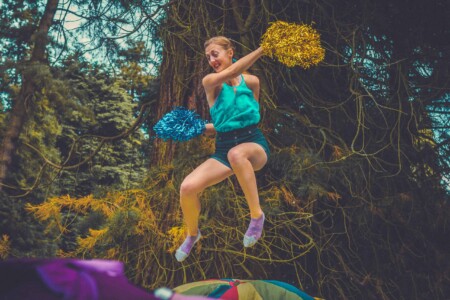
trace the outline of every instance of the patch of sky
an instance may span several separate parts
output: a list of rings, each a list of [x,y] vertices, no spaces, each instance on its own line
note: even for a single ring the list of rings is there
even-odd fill
[[[386,42],[387,38],[384,36],[379,37],[368,34],[368,40],[364,45],[360,45],[353,49],[349,46],[344,49],[344,54],[346,54],[345,62],[350,64],[355,72],[359,76],[358,78],[363,87],[374,97],[385,99],[388,95],[388,85],[389,77],[388,68],[390,63],[390,59],[392,55],[392,44]]]
[[[54,26],[51,31],[52,38],[60,44],[60,46],[49,49],[53,63],[57,64],[61,58],[74,52],[83,53],[83,57],[91,63],[106,66],[112,66],[112,59],[116,53],[111,49],[125,49],[132,43],[143,42],[149,54],[145,62],[140,65],[147,74],[157,75],[158,67],[160,62],[159,45],[155,35],[155,27],[164,16],[164,11],[157,8],[166,1],[147,1],[147,7],[134,7],[130,5],[130,10],[117,10],[113,1],[102,1],[96,2],[95,10],[100,13],[96,15],[92,13],[92,7],[76,5],[76,2],[68,1],[62,3],[55,16],[58,26]]]

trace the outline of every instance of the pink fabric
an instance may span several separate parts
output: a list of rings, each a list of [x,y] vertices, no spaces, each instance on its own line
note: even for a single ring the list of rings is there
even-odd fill
[[[220,298],[222,300],[238,300],[239,298],[239,297],[237,286],[234,286],[225,292]]]

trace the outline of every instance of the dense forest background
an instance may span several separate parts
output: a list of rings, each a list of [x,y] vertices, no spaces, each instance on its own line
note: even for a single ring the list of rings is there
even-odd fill
[[[277,279],[296,285],[310,294],[328,299],[446,299],[450,294],[450,245],[449,241],[450,193],[450,32],[448,0],[371,1],[213,0],[136,1],[60,0],[19,1],[2,0],[0,11],[0,259],[31,257],[67,257],[116,259],[126,263],[128,277],[137,285],[150,289],[210,278]],[[268,219],[263,239],[255,248],[245,250],[240,242],[248,222],[248,209],[234,177],[202,193],[202,228],[205,237],[185,263],[177,263],[172,255],[184,235],[177,188],[185,175],[213,152],[213,139],[202,136],[185,143],[165,142],[154,137],[152,126],[165,113],[180,105],[196,110],[204,119],[210,118],[200,79],[210,70],[203,55],[203,42],[209,37],[220,34],[234,39],[239,57],[258,47],[264,30],[275,20],[310,24],[319,31],[327,54],[323,62],[309,70],[285,67],[275,59],[261,58],[250,71],[261,78],[261,127],[270,142],[272,156],[265,169],[257,173],[262,205]]]

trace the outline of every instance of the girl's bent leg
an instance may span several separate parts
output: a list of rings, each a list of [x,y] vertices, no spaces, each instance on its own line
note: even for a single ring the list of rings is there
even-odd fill
[[[177,260],[182,261],[188,256],[193,246],[200,239],[200,234],[198,230],[198,220],[201,207],[198,195],[206,188],[222,181],[228,177],[233,173],[231,169],[214,159],[208,159],[187,176],[182,183],[180,189],[180,202],[185,223],[187,227],[187,237],[185,241],[177,251],[177,253],[185,253],[177,255],[176,253]]]
[[[255,143],[243,143],[231,149],[228,154],[228,159],[243,191],[249,206],[251,217],[256,219],[260,217],[263,213],[260,206],[255,173],[255,170],[259,170],[264,167],[267,161],[267,156],[263,148],[259,145]]]
[[[262,147],[255,143],[243,143],[231,149],[228,154],[228,159],[238,180],[243,191],[249,206],[251,217],[251,221],[248,229],[244,237],[244,246],[247,247],[253,246],[261,236],[263,228],[264,219],[264,215],[260,205],[255,173],[254,172],[264,167],[267,161],[267,155]]]

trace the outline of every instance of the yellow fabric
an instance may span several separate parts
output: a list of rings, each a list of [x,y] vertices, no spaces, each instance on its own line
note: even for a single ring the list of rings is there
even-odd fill
[[[244,282],[241,281],[241,282],[237,287],[240,299],[262,300],[264,299],[261,297],[253,286],[252,284]]]

